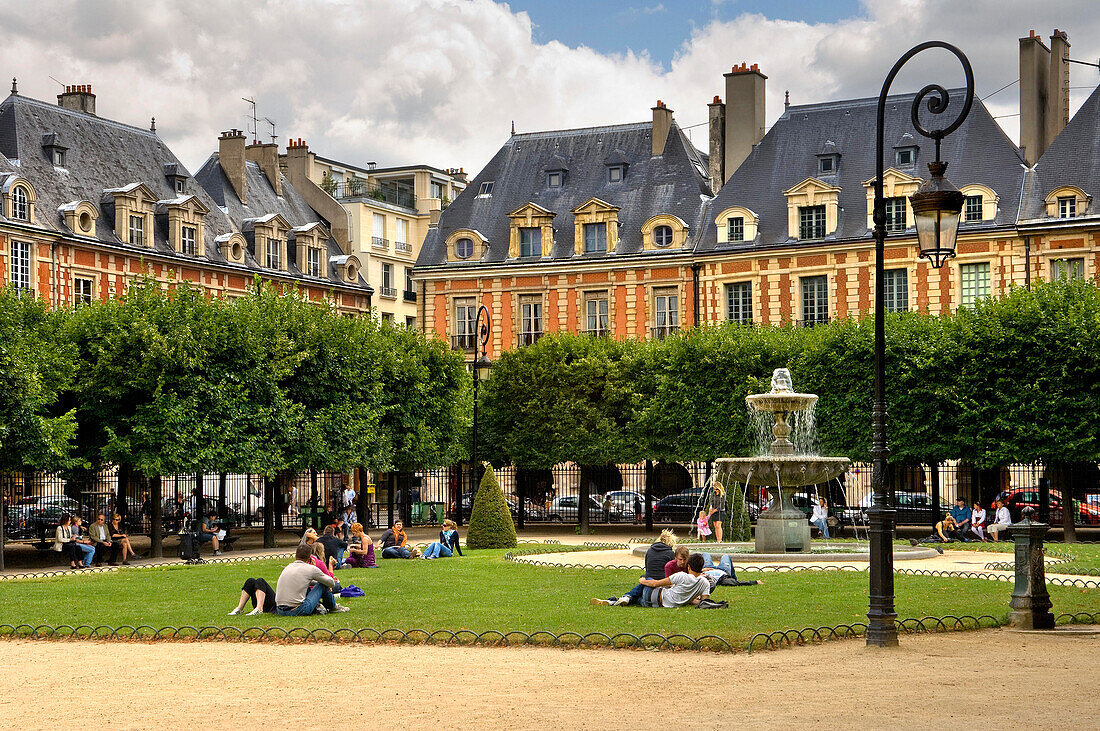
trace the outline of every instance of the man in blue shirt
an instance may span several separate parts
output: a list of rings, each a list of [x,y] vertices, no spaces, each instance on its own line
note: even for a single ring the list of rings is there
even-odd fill
[[[965,498],[959,497],[956,502],[956,506],[951,509],[951,514],[956,523],[956,527],[952,532],[952,536],[957,540],[964,542],[968,541],[967,533],[969,533],[972,516],[971,508],[967,507]]]

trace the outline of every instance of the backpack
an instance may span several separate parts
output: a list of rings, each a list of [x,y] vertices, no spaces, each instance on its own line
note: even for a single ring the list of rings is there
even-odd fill
[[[199,554],[199,544],[197,535],[193,533],[180,533],[179,554],[180,558],[186,563],[204,563]]]

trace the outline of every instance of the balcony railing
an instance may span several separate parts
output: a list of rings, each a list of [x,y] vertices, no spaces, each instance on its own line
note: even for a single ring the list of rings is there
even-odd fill
[[[395,251],[408,253],[412,251],[412,245],[407,242],[396,241],[394,244]]]
[[[544,334],[541,332],[528,332],[519,334],[517,340],[518,346],[521,347],[532,345]]]
[[[414,193],[404,188],[398,187],[392,184],[381,184],[354,179],[322,186],[337,200],[358,199],[367,199],[380,201],[407,208],[416,210],[416,198]]]
[[[380,286],[378,291],[381,297],[388,299],[396,299],[397,294],[397,290],[392,287]]]
[[[828,316],[823,315],[815,318],[800,320],[796,321],[796,325],[800,327],[809,327],[811,328],[818,325],[828,324],[830,320]]]
[[[387,250],[389,241],[381,237],[373,237],[371,239],[373,248],[380,250]]]
[[[663,339],[672,333],[680,330],[679,325],[664,325],[651,328],[651,338],[659,340]]]
[[[457,334],[451,336],[452,349],[459,350],[471,351],[475,349],[476,341],[475,335],[472,332],[467,334]]]
[[[417,294],[415,290],[405,290],[403,293],[403,301],[413,303],[417,301]]]
[[[605,328],[586,329],[583,334],[595,337],[605,337],[609,335],[609,329],[605,327]]]

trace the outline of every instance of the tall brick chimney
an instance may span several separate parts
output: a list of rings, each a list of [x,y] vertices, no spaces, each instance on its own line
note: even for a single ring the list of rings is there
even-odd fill
[[[658,100],[656,104],[652,109],[652,156],[662,155],[669,135],[673,118],[673,110],[669,109],[662,100]]]
[[[65,92],[57,96],[58,105],[63,108],[74,111],[95,115],[96,113],[95,96],[92,91],[91,85],[73,85],[65,87]]]
[[[1064,61],[1069,56],[1069,44],[1067,34],[1056,29],[1051,37],[1051,44],[1048,49],[1041,37],[1031,30],[1028,37],[1020,38],[1020,144],[1027,164],[1033,165],[1069,121],[1069,64]]]
[[[765,104],[766,76],[761,73],[757,64],[742,64],[732,68],[731,72],[724,74],[726,82],[726,102],[724,168],[723,174],[727,180],[749,155],[754,147],[763,138],[765,123]]]
[[[277,195],[282,196],[281,178],[279,164],[279,149],[277,143],[263,143],[255,142],[245,147],[245,155],[247,160],[257,163],[269,181]]]
[[[722,101],[720,97],[716,95],[708,106],[709,116],[709,171],[712,193],[717,194],[725,182],[725,161],[724,156],[726,113],[726,106]]]
[[[241,130],[233,129],[222,133],[219,138],[219,162],[224,172],[242,203],[247,203],[245,167],[246,155],[246,136]]]

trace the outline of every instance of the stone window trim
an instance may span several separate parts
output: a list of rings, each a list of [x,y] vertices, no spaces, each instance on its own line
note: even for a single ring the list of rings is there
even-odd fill
[[[751,242],[756,241],[759,224],[759,216],[750,209],[739,206],[733,206],[719,213],[716,219],[717,243],[736,243]],[[729,239],[729,220],[739,218],[743,221],[741,227],[742,239]]]
[[[58,211],[62,216],[67,228],[75,234],[90,237],[95,236],[96,224],[100,213],[93,204],[85,200],[79,200],[64,204],[58,207]]]
[[[606,224],[606,254],[612,254],[616,252],[618,240],[618,214],[621,208],[598,198],[592,197],[572,210],[574,217],[574,254],[580,256],[585,254],[584,225],[589,224],[602,223]]]
[[[960,189],[965,197],[981,197],[981,218],[977,219],[965,220],[965,202],[964,205],[964,222],[975,223],[982,221],[992,221],[996,218],[999,200],[999,197],[989,186],[973,183],[965,185]]]
[[[679,217],[669,214],[659,214],[650,218],[642,225],[640,230],[642,238],[643,249],[647,251],[673,249],[681,249],[687,244],[690,231],[689,226]],[[659,244],[657,238],[658,230],[661,226],[671,230],[671,241],[665,245]]]
[[[166,220],[168,240],[175,253],[185,253],[184,236],[184,228],[194,228],[195,251],[194,255],[202,256],[205,252],[205,241],[204,222],[205,216],[210,211],[195,195],[186,195],[171,199],[156,201],[156,215]]]
[[[824,273],[799,273],[797,291],[797,307],[794,311],[798,313],[801,324],[805,325],[829,323],[833,307],[833,294],[831,290],[832,279],[829,274]],[[823,298],[817,297],[821,293],[825,294]]]
[[[979,299],[988,297],[992,294],[991,285],[993,273],[993,265],[989,260],[958,261],[956,272],[960,308],[971,307]]]
[[[6,282],[0,282],[0,286],[11,283],[17,290],[23,290],[33,292],[36,286],[36,246],[34,242],[19,238],[10,238],[7,245],[8,263],[8,274]]]
[[[825,216],[824,238],[834,234],[837,228],[839,211],[839,195],[841,188],[823,182],[814,178],[807,178],[795,186],[783,192],[787,199],[788,215],[788,237],[793,240],[800,239],[800,208],[824,206]]]
[[[99,290],[99,274],[93,271],[81,269],[73,269],[71,273],[71,300],[73,305],[93,303],[97,301]]]
[[[923,181],[920,177],[913,176],[894,168],[889,168],[883,172],[883,198],[905,198],[905,219],[907,223],[907,228],[913,228],[911,223],[915,221],[909,197],[918,190]],[[875,179],[873,177],[862,182],[865,189],[867,203],[866,214],[866,224],[869,232],[874,232],[874,217]]]
[[[288,266],[288,237],[291,231],[291,225],[279,214],[267,214],[257,218],[250,218],[242,220],[242,228],[246,236],[251,232],[252,238],[254,255],[261,265],[268,268],[276,268],[268,266],[268,247],[270,242],[274,242],[277,247],[277,270],[286,271]]]
[[[326,255],[330,233],[321,222],[313,222],[305,225],[292,228],[288,233],[288,243],[293,242],[299,270],[305,275],[322,278],[328,278]],[[311,270],[311,257],[315,257],[317,268],[316,272]]]
[[[35,223],[35,207],[37,200],[36,191],[29,181],[17,175],[9,175],[2,186],[3,198],[3,215],[10,220],[28,223]]]
[[[914,283],[914,272],[907,266],[888,266],[884,271],[884,290],[886,295],[885,312],[903,312],[912,310],[915,302],[912,290]],[[904,291],[899,294],[897,291],[892,290],[892,285],[896,286],[898,278],[904,276]],[[872,271],[872,280],[874,275]]]
[[[679,330],[682,326],[682,316],[685,312],[683,292],[680,287],[662,284],[650,286],[651,320],[654,338],[662,338],[672,332]]]
[[[221,255],[228,261],[240,264],[245,264],[245,252],[247,251],[248,243],[246,237],[237,231],[216,237],[215,242]]]
[[[1087,274],[1088,264],[1088,256],[1067,256],[1061,252],[1057,251],[1055,255],[1049,256],[1046,266],[1051,281],[1077,280],[1089,278]]]
[[[149,187],[143,183],[132,183],[122,187],[104,190],[103,202],[113,207],[115,233],[121,243],[131,244],[130,231],[130,222],[131,216],[143,218],[143,247],[152,247],[154,242],[154,223],[158,200]]]
[[[485,255],[489,248],[489,240],[477,230],[468,228],[460,228],[448,235],[445,241],[448,262],[454,262],[459,263],[480,261]],[[472,241],[472,254],[468,257],[459,257],[456,247],[457,241],[466,237]]]
[[[519,254],[519,258],[542,257],[542,252],[541,227],[519,227],[520,249]]]
[[[1072,217],[1080,217],[1086,215],[1091,205],[1092,197],[1081,189],[1071,185],[1065,185],[1056,188],[1046,195],[1044,199],[1047,215],[1054,218],[1060,218],[1064,217],[1061,210],[1062,206],[1061,199],[1070,198],[1074,199],[1073,207],[1074,211]]]
[[[557,214],[533,202],[529,202],[509,213],[509,239],[508,258],[513,259],[521,258],[521,229],[539,229],[540,244],[541,250],[539,257],[549,257],[552,251],[554,242],[554,234],[553,221]]]
[[[752,324],[755,320],[755,298],[753,294],[753,280],[741,280],[723,283],[725,318],[727,322],[736,322],[742,324]]]
[[[578,329],[582,332],[593,335],[607,335],[611,334],[614,314],[613,310],[614,302],[609,288],[582,291],[580,298],[581,308],[578,314]],[[591,328],[590,314],[594,314],[596,321],[596,328]],[[590,302],[595,303],[594,313],[590,313]],[[600,320],[604,321],[601,328]],[[599,303],[603,303],[602,308]]]

